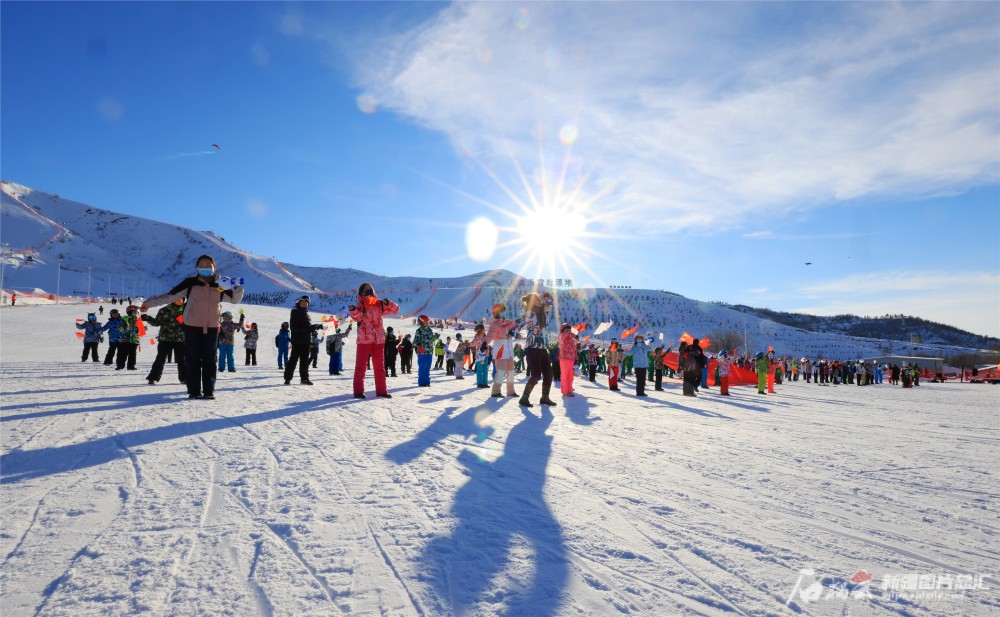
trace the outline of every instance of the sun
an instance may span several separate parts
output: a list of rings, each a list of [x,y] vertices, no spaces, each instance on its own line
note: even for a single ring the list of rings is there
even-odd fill
[[[518,239],[527,249],[529,256],[533,254],[544,261],[565,260],[569,258],[572,251],[579,249],[587,227],[587,221],[582,215],[566,210],[554,207],[543,207],[531,211],[517,218],[516,229]]]

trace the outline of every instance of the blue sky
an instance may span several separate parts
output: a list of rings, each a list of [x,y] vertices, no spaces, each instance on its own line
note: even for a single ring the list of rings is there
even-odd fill
[[[532,277],[571,278],[578,285],[626,285],[675,291],[689,297],[819,313],[914,314],[996,337],[1000,329],[1000,3],[194,3],[2,3],[0,162],[3,178],[96,206],[216,232],[248,250],[302,265],[355,267],[386,275],[453,276],[502,266]],[[467,228],[496,229],[498,247],[467,246]],[[537,209],[547,213],[520,224],[517,218]]]

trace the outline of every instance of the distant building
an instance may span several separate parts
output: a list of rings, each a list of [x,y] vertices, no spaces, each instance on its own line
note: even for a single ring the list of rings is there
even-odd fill
[[[907,356],[886,355],[862,359],[866,362],[873,362],[879,364],[883,364],[887,363],[901,365],[904,363],[911,364],[915,364],[918,368],[927,369],[935,374],[943,371],[944,358],[935,358]]]

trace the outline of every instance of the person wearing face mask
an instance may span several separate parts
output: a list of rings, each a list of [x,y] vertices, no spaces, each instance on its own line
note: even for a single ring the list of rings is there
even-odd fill
[[[362,283],[358,291],[357,304],[348,307],[350,315],[358,326],[356,338],[357,344],[356,360],[353,383],[354,398],[365,398],[364,385],[366,369],[369,359],[372,363],[377,397],[391,398],[386,386],[385,361],[385,354],[384,350],[386,334],[383,324],[383,316],[399,313],[399,305],[387,299],[378,299],[371,283]]]
[[[214,399],[214,393],[217,370],[218,339],[222,312],[221,301],[237,304],[242,300],[244,293],[243,286],[236,286],[229,289],[222,289],[217,282],[216,265],[212,256],[202,255],[196,261],[197,275],[184,280],[165,294],[146,299],[141,308],[144,313],[151,307],[166,304],[184,298],[186,302],[182,318],[185,337],[184,354],[186,365],[186,384],[190,398]]]
[[[84,336],[83,340],[84,346],[81,362],[87,362],[87,355],[91,355],[93,362],[99,362],[98,355],[98,344],[103,340],[102,331],[102,324],[98,322],[96,314],[92,313],[88,313],[86,322],[76,324],[77,329],[84,330]]]

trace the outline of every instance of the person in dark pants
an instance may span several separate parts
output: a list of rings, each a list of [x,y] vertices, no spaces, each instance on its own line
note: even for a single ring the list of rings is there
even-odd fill
[[[130,304],[126,309],[126,315],[123,319],[123,337],[119,347],[116,370],[137,370],[136,363],[137,350],[140,343],[139,327],[138,326],[140,320],[138,307]]]
[[[217,281],[215,261],[211,256],[203,255],[196,260],[197,275],[184,280],[165,294],[147,299],[140,308],[146,312],[149,307],[165,304],[182,298],[186,299],[185,309],[183,314],[185,375],[185,380],[190,398],[214,399],[217,365],[218,338],[221,320],[221,302],[225,300],[236,305],[242,300],[244,292],[242,285],[221,288]]]
[[[295,305],[291,310],[289,322],[292,348],[290,357],[284,368],[284,384],[290,385],[297,363],[299,368],[300,383],[304,385],[313,385],[309,378],[309,365],[312,335],[314,331],[322,328],[322,324],[313,325],[308,313],[309,297],[304,295],[297,300]]]
[[[84,347],[81,362],[86,362],[89,354],[94,362],[99,362],[98,355],[98,344],[103,340],[101,323],[97,321],[97,316],[93,313],[88,313],[87,320],[83,323],[76,323],[77,329],[84,330]]]
[[[542,381],[542,394],[539,404],[544,405],[556,406],[555,402],[549,397],[549,393],[553,379],[553,374],[545,332],[547,323],[546,316],[547,303],[540,298],[536,293],[532,292],[521,298],[524,306],[524,316],[522,320],[528,327],[529,333],[526,341],[525,354],[529,378],[522,391],[522,395],[519,401],[519,406],[532,407],[529,397],[537,382]]]
[[[410,374],[412,366],[412,359],[414,347],[410,334],[405,334],[401,343],[400,344],[400,367],[401,373]]]
[[[701,369],[698,360],[698,353],[700,349],[696,349],[683,341],[679,348],[679,369],[683,376],[683,387],[682,392],[684,396],[696,396],[695,391],[696,386],[701,377]]]
[[[399,342],[395,335],[392,327],[387,327],[386,332],[384,346],[384,354],[385,372],[386,376],[396,377],[396,360],[398,352],[397,347]]]
[[[184,310],[184,297],[161,308],[154,317],[144,313],[141,317],[148,324],[159,327],[157,354],[150,371],[146,378],[150,386],[154,385],[161,379],[164,366],[172,354],[177,358],[178,377],[180,384],[185,382],[184,342],[185,336],[181,321]]]
[[[115,361],[115,357],[123,336],[124,323],[117,308],[112,308],[109,313],[109,321],[101,328],[101,332],[108,331],[109,347],[103,362],[105,366],[111,366]]]
[[[643,397],[648,396],[645,392],[646,377],[649,366],[648,361],[649,348],[645,338],[641,335],[636,335],[633,346],[626,354],[632,358],[636,377],[636,396]]]
[[[323,340],[323,336],[317,331],[311,332],[309,364],[310,364],[312,368],[318,368],[319,347]]]

